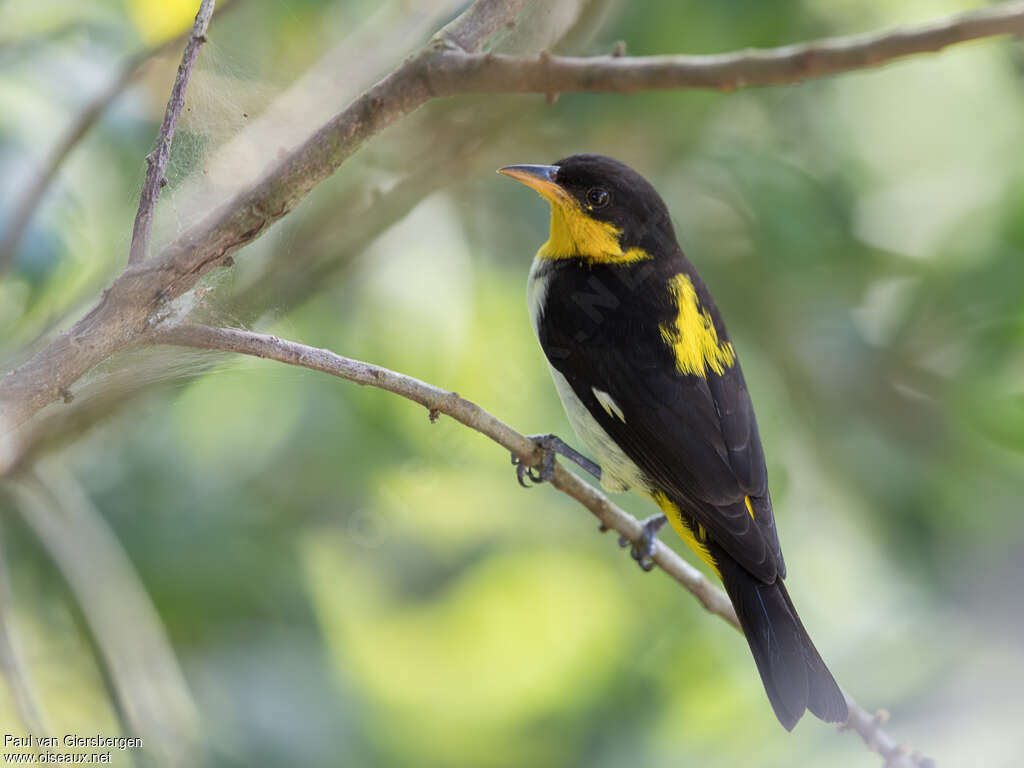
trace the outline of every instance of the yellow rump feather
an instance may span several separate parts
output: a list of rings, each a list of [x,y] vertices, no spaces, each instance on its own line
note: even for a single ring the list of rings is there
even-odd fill
[[[703,526],[698,525],[696,531],[692,529],[683,516],[679,508],[661,491],[652,492],[652,498],[666,516],[675,531],[693,552],[714,571],[721,580],[721,574],[706,545],[707,535]]]

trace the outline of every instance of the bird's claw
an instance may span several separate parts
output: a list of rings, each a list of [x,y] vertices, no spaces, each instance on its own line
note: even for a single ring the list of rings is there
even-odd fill
[[[525,488],[531,487],[527,480],[535,484],[549,482],[554,475],[555,467],[555,452],[544,443],[543,436],[530,436],[538,445],[541,451],[541,459],[538,467],[529,466],[513,453],[510,461],[516,468],[516,474],[519,484]]]
[[[529,489],[531,486],[527,480],[533,483],[538,483],[540,479],[539,475],[531,468],[519,461],[517,457],[513,457],[513,464],[516,465],[516,474],[518,483],[523,487]]]
[[[654,566],[654,555],[658,533],[667,521],[667,517],[663,514],[657,514],[642,520],[642,533],[636,540],[631,542],[626,536],[620,536],[618,542],[620,547],[630,546],[630,555],[645,572],[652,570]]]
[[[560,454],[579,466],[597,479],[601,479],[601,467],[573,449],[554,434],[528,435],[536,445],[541,454],[539,466],[524,465],[521,459],[513,453],[512,458],[512,464],[516,466],[517,478],[522,487],[528,487],[526,480],[536,483],[548,482],[553,478],[555,470],[555,454]]]

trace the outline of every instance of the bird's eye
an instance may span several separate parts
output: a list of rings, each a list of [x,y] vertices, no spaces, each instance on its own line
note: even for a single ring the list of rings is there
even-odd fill
[[[609,193],[605,189],[598,187],[589,189],[586,195],[586,199],[589,205],[594,208],[601,208],[608,204],[610,197]]]

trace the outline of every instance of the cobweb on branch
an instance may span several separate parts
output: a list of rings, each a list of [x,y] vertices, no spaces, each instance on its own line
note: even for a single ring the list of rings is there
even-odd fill
[[[270,79],[243,56],[233,35],[231,15],[212,26],[191,79],[166,174],[168,183],[161,194],[156,211],[150,256],[154,255],[261,176],[286,151],[300,143],[455,14],[460,4],[454,0],[395,1],[381,4],[370,17],[353,26],[338,18],[332,21],[341,28],[324,32],[321,38],[333,42],[306,71],[291,83]],[[96,398],[110,403],[161,384],[183,386],[197,376],[253,364],[241,358],[175,350],[130,350],[115,356],[84,376],[73,389],[74,408],[88,409]],[[259,279],[262,266],[274,260],[288,260],[293,245],[286,228],[278,227],[247,248],[244,270],[217,270],[173,303],[161,316],[164,321],[186,318],[249,330],[247,320],[223,309],[214,298],[225,283]],[[176,52],[169,54],[161,70],[177,66]],[[279,312],[269,311],[260,320],[274,319]]]
[[[308,138],[312,133],[431,34],[455,12],[459,4],[451,0],[382,3],[371,16],[357,25],[324,36],[336,42],[294,82],[281,88],[255,76],[224,41],[231,30],[212,30],[192,80],[171,157],[168,175],[169,184],[161,196],[154,227],[154,250],[171,242],[262,176],[283,154]],[[278,228],[247,249],[247,261],[288,258],[281,250]],[[188,315],[187,302],[202,295],[192,291],[178,311]],[[249,279],[259,276],[250,268],[245,271]],[[208,279],[201,284],[208,289],[212,282]]]

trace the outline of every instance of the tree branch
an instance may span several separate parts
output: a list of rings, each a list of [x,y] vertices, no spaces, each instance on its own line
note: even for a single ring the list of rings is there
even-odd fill
[[[60,397],[88,370],[113,353],[140,340],[169,302],[185,292],[213,267],[232,265],[231,254],[261,235],[274,222],[284,216],[367,140],[433,98],[464,93],[532,90],[545,93],[573,89],[627,91],[642,87],[736,87],[740,84],[793,82],[811,76],[843,71],[981,36],[1024,32],[1024,0],[897,31],[751,53],[700,57],[566,59],[543,55],[534,59],[463,53],[481,48],[490,33],[512,22],[527,0],[479,0],[423,47],[280,160],[263,178],[209,215],[145,264],[133,263],[111,285],[91,311],[23,365],[0,379],[0,437],[18,427],[44,406]],[[765,75],[757,74],[758,66],[765,66]]]
[[[467,53],[474,53],[480,50],[496,32],[509,25],[514,25],[514,19],[522,8],[527,4],[528,0],[476,0],[464,12],[434,35],[429,45],[445,47],[453,46]]]
[[[530,464],[536,464],[541,458],[535,443],[472,402],[452,392],[373,364],[342,357],[324,349],[311,347],[271,336],[233,329],[194,325],[181,325],[155,331],[146,342],[249,355],[323,372],[364,386],[371,386],[392,393],[427,407],[431,420],[441,413],[484,435]],[[600,520],[602,529],[612,529],[633,542],[642,535],[642,524],[612,502],[601,492],[556,462],[551,485],[576,500]],[[739,623],[731,603],[725,593],[658,539],[655,543],[654,562],[693,595],[707,611],[718,616],[738,630]],[[887,718],[885,712],[873,715],[862,708],[844,691],[850,714],[844,727],[857,733],[868,747],[885,758],[885,768],[927,768],[933,765],[929,759],[916,753],[911,755],[881,727]]]
[[[769,49],[751,49],[724,54],[633,57],[560,57],[543,53],[538,56],[467,55],[451,52],[440,58],[432,75],[437,90],[447,93],[514,92],[606,92],[627,93],[644,90],[707,89],[730,91],[753,86],[794,83],[808,79],[875,67],[897,59],[922,53],[939,51],[954,44],[991,36],[1024,34],[1024,2],[1015,1],[887,31],[832,38]]]
[[[115,352],[135,342],[149,329],[151,317],[169,302],[191,288],[199,278],[214,267],[231,265],[231,253],[257,238],[269,225],[283,216],[360,147],[363,142],[420,106],[433,96],[426,78],[426,63],[442,44],[434,40],[357,98],[350,105],[283,158],[252,187],[240,193],[144,264],[132,264],[113,282],[92,310],[28,361],[0,379],[0,437],[17,428],[44,406],[62,396],[86,371]],[[457,35],[464,47],[475,47],[470,30],[481,34],[512,20],[527,0],[481,0],[445,28],[447,36]],[[474,22],[476,4],[482,4],[498,15],[491,25],[461,25],[463,18]]]
[[[161,189],[166,183],[164,172],[168,163],[176,125],[185,101],[185,92],[201,46],[206,40],[205,34],[215,7],[215,0],[202,0],[182,57],[153,152],[146,157],[147,170],[134,223],[128,263],[137,265],[146,258],[155,208]]]
[[[282,340],[277,337],[238,330],[197,325],[182,325],[156,331],[146,341],[153,344],[167,344],[256,356],[327,373],[364,386],[371,386],[391,392],[424,406],[432,414],[443,413],[490,438],[528,463],[536,463],[541,458],[536,444],[475,404],[454,393],[375,365],[342,357],[326,350]],[[558,465],[551,484],[586,506],[606,527],[617,531],[631,540],[639,538],[643,528],[636,519],[615,505],[599,491]],[[700,573],[659,541],[653,558],[657,564],[696,596],[707,610],[718,615],[738,628],[738,622],[730,601]]]

